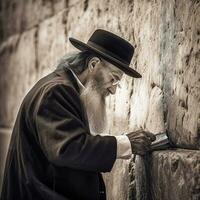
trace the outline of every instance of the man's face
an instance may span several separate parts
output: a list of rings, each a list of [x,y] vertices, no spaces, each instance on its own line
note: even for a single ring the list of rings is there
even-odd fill
[[[93,61],[90,62],[94,62],[92,63],[88,63],[92,65],[93,63],[96,64],[95,65],[91,71],[90,74],[90,78],[92,79],[96,82],[98,91],[101,94],[106,97],[107,96],[110,94],[115,94],[116,92],[117,87],[124,73],[121,70],[110,63],[106,61],[101,59],[101,62],[96,56]]]
[[[107,124],[107,119],[105,99],[109,94],[115,94],[118,83],[121,80],[123,73],[121,70],[109,63],[105,61],[100,61],[99,58],[95,57],[90,60],[88,64],[87,75],[85,83],[85,88],[81,93],[81,98],[83,102],[86,109],[90,127],[91,133],[95,134],[102,133],[105,131]]]

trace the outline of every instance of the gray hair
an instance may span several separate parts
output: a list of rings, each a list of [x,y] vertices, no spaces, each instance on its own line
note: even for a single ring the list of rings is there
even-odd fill
[[[63,56],[58,63],[57,68],[57,69],[64,68],[69,68],[73,70],[76,74],[80,74],[81,73],[87,68],[89,60],[96,55],[88,51],[82,51],[80,52],[70,53]]]

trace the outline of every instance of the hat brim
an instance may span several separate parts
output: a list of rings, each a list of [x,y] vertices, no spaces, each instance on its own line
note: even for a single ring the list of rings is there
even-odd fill
[[[141,78],[142,76],[137,71],[133,69],[128,65],[113,57],[94,47],[88,44],[86,44],[74,38],[71,38],[70,36],[69,40],[73,46],[74,46],[78,49],[82,51],[86,51],[85,50],[89,51],[98,55],[107,61],[114,65],[120,69],[126,74],[132,77],[137,78]]]

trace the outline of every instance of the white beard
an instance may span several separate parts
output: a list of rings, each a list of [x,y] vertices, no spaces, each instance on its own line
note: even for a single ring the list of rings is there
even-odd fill
[[[98,90],[97,82],[96,84],[95,81],[91,80],[85,85],[85,89],[82,90],[80,97],[85,107],[89,123],[90,131],[92,135],[95,135],[103,133],[106,129],[107,125],[107,120],[106,109],[105,98]]]

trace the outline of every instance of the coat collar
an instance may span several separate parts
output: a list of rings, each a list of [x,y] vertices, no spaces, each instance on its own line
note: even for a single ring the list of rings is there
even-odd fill
[[[69,69],[72,73],[76,80],[80,90],[84,90],[85,88],[85,86],[83,85],[78,77],[72,69]]]

